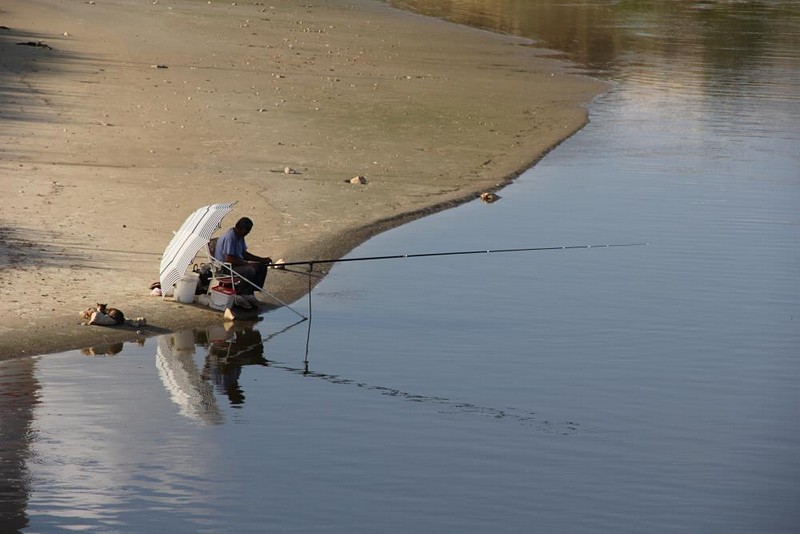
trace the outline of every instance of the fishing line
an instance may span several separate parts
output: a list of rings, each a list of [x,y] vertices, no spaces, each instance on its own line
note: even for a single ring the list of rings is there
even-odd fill
[[[305,372],[308,372],[308,359],[310,343],[312,310],[312,279],[313,265],[309,265],[308,274],[308,317],[309,321],[307,331],[304,360],[303,360]]]

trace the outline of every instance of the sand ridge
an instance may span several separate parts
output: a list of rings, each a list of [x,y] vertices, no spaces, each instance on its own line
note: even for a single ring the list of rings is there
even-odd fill
[[[56,0],[14,0],[4,5],[0,20],[0,108],[0,173],[5,191],[0,220],[0,357],[48,352],[137,337],[136,330],[80,326],[77,311],[101,301],[122,308],[128,316],[147,316],[145,335],[221,321],[220,313],[147,296],[149,284],[158,278],[159,260],[174,231],[193,210],[208,203],[238,201],[225,226],[247,214],[257,225],[247,241],[254,252],[290,260],[339,256],[383,229],[475,197],[482,191],[502,186],[586,122],[585,104],[604,86],[568,72],[568,66],[546,57],[530,43],[403,12],[369,0],[334,1],[303,5],[287,0],[272,2],[141,1],[107,0],[75,3]],[[272,271],[269,287],[287,302],[304,295],[306,277]],[[347,183],[355,175],[365,176],[366,185]],[[51,47],[22,45],[41,41]]]

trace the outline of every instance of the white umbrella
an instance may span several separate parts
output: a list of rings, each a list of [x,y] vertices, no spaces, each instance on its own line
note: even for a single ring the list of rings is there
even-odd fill
[[[208,424],[219,424],[223,422],[223,416],[216,402],[212,386],[202,378],[195,364],[191,353],[184,350],[176,351],[171,347],[166,335],[161,335],[158,339],[156,363],[160,379],[170,394],[171,399],[179,408],[181,414],[191,419]]]
[[[162,257],[160,267],[160,277],[161,289],[165,293],[184,276],[186,270],[201,248],[207,245],[213,233],[219,228],[222,220],[226,214],[232,210],[236,202],[223,204],[214,204],[200,208],[189,216],[171,240]]]

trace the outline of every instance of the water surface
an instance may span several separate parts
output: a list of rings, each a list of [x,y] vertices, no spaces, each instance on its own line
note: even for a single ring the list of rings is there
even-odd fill
[[[800,214],[800,60],[798,8],[790,2],[553,2],[425,2],[459,21],[530,36],[614,85],[591,106],[591,123],[508,188],[496,204],[471,203],[386,233],[351,253],[355,256],[506,247],[651,242],[645,247],[487,255],[341,264],[314,290],[312,321],[298,324],[287,309],[272,313],[255,325],[184,332],[133,344],[0,362],[1,513],[4,523],[26,531],[329,532],[795,532],[800,518],[800,429],[797,422],[800,339]]]

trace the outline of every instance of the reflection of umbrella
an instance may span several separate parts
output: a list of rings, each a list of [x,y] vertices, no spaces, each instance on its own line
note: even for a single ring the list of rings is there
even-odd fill
[[[169,392],[173,402],[179,406],[182,415],[208,424],[222,424],[223,418],[215,399],[212,386],[202,378],[194,362],[191,353],[183,350],[175,352],[171,348],[166,335],[161,335],[158,340],[156,363],[162,382]]]
[[[224,204],[214,204],[200,208],[190,215],[176,233],[163,254],[160,267],[160,280],[162,291],[166,292],[183,277],[186,270],[200,249],[208,243],[214,231],[218,229],[222,220],[227,213],[231,211],[236,202]]]

